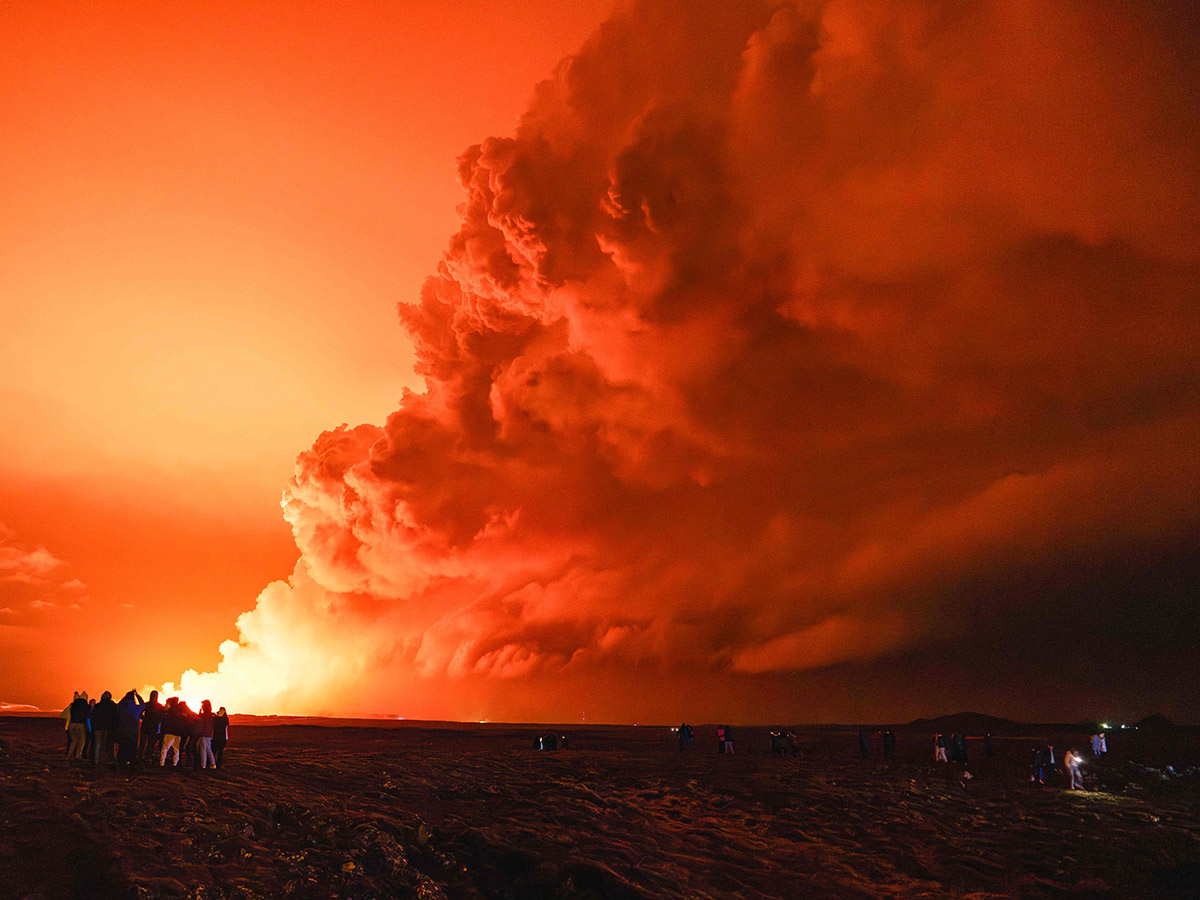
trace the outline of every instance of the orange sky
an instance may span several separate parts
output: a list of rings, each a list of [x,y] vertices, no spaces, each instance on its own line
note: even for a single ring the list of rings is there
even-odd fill
[[[288,574],[297,554],[277,505],[297,453],[330,424],[382,420],[414,378],[410,345],[395,317],[395,303],[415,297],[455,227],[461,194],[453,159],[482,135],[511,130],[534,85],[600,21],[612,3],[553,0],[400,3],[248,3],[225,7],[168,2],[3,4],[0,16],[6,51],[0,57],[0,290],[3,429],[0,433],[0,520],[13,532],[13,546],[49,549],[88,590],[79,610],[27,610],[29,587],[0,586],[0,658],[0,701],[45,703],[95,677],[140,684],[176,677],[183,667],[215,665],[217,646],[268,580]]]
[[[240,711],[493,719],[890,721],[972,707],[1027,720],[1193,714],[1200,697],[1200,627],[1193,592],[1200,569],[1200,46],[1196,7],[1185,0],[1122,3],[637,0],[460,3],[3,4],[0,25],[10,51],[0,61],[0,362],[0,702],[56,707],[73,691],[172,683]]]

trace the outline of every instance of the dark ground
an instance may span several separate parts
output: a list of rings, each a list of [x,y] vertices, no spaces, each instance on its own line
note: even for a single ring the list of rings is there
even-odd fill
[[[855,730],[799,729],[799,758],[770,757],[766,729],[738,728],[735,756],[717,756],[711,726],[696,727],[697,748],[683,755],[666,727],[570,727],[571,749],[553,753],[532,751],[529,739],[549,728],[490,725],[234,726],[223,770],[149,770],[133,776],[62,760],[65,736],[58,719],[0,717],[0,898],[423,898],[544,898],[827,898],[1200,897],[1200,737],[1185,731],[1113,735],[1108,758],[1089,762],[1089,793],[1078,794],[1028,783],[1027,764],[1033,733],[995,738],[995,758],[984,760],[981,741],[971,740],[969,766],[933,766],[931,736],[900,730],[897,762],[860,759]],[[1061,754],[1069,746],[1086,747],[1086,734],[1050,734]]]

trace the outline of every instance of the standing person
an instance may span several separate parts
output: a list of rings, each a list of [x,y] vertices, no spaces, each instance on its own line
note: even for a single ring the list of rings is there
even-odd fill
[[[213,730],[212,747],[215,759],[215,767],[221,767],[223,760],[223,751],[228,739],[229,717],[223,705],[213,717]]]
[[[952,757],[955,762],[965,765],[968,763],[968,758],[966,736],[961,733],[954,733],[952,736]]]
[[[1064,758],[1064,762],[1070,777],[1069,790],[1084,790],[1084,786],[1081,772],[1082,758],[1078,752],[1073,749],[1069,750]]]
[[[136,768],[139,756],[139,730],[146,706],[136,689],[131,689],[116,706],[116,728],[118,751],[117,762],[118,768],[125,767]]]
[[[896,737],[891,730],[884,730],[882,738],[883,756],[886,761],[894,761],[894,754],[896,743]]]
[[[681,753],[686,749],[687,743],[686,735],[688,727],[686,723],[682,723],[679,727],[678,732],[678,746]]]
[[[177,712],[181,718],[182,728],[180,749],[183,756],[184,765],[195,768],[199,767],[198,739],[199,735],[199,715],[188,707],[186,701],[181,701],[177,707]]]
[[[859,732],[859,742],[860,752],[863,759],[870,759],[872,752],[872,746],[869,731],[864,727],[860,727]]]
[[[716,729],[717,733],[718,753],[723,755],[725,752],[725,725],[718,725]]]
[[[1106,732],[1100,732],[1099,737],[1099,755],[1103,756],[1107,754]]]
[[[67,754],[67,759],[82,759],[87,737],[90,709],[86,692],[77,692],[72,702],[68,708],[67,728],[69,740]]]
[[[60,717],[64,723],[64,732],[66,741],[65,752],[69,754],[71,741],[69,728],[70,726],[70,719],[71,703],[61,711]],[[74,692],[73,700],[78,697],[78,692]]]
[[[173,766],[178,766],[181,753],[181,742],[187,727],[178,709],[180,700],[176,697],[170,697],[167,702],[162,715],[161,724],[163,735],[162,746],[159,758],[159,766],[165,766],[167,757],[173,750],[174,754]]]
[[[86,734],[82,757],[86,759],[91,759],[95,742],[94,737],[94,726],[93,713],[97,702],[93,699],[88,702],[88,714],[86,728]],[[86,698],[86,692],[82,695]]]
[[[210,700],[205,699],[202,703],[198,719],[198,737],[199,767],[203,769],[210,766],[215,768],[217,764],[212,749],[212,741],[215,732],[214,725],[214,717]]]
[[[724,752],[728,754],[733,754],[734,749],[731,726],[725,725],[724,728]]]
[[[934,743],[935,749],[935,763],[940,762],[948,762],[947,753],[947,744],[945,736],[940,733],[935,735]]]
[[[1035,783],[1044,784],[1045,753],[1043,747],[1035,746],[1032,750],[1031,757],[1030,781]]]
[[[112,752],[112,745],[116,737],[117,725],[117,706],[112,699],[112,692],[105,691],[101,698],[92,711],[93,748],[92,759],[93,765],[99,765],[103,756],[111,762]]]
[[[158,757],[162,738],[161,723],[165,708],[158,700],[160,693],[156,690],[152,690],[144,707],[140,729],[140,739],[139,754],[144,761],[152,764]]]
[[[780,756],[786,756],[787,752],[786,733],[782,731],[771,731],[769,735],[770,743],[770,750],[773,755]]]

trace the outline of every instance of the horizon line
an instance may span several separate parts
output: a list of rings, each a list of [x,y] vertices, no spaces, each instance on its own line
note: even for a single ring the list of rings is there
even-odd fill
[[[230,712],[230,717],[257,719],[313,719],[348,722],[386,722],[429,725],[455,725],[572,727],[577,728],[611,727],[677,728],[675,724],[659,722],[585,722],[425,719],[378,713],[343,716],[323,714],[250,713]],[[990,714],[965,711],[937,716],[920,716],[904,722],[766,722],[724,722],[728,725],[750,728],[793,727],[822,728],[905,727],[920,723],[971,716],[990,718],[1014,726],[1060,727],[1105,726],[1107,730],[1126,730],[1125,726],[1136,729],[1138,722],[1157,717],[1162,718],[1176,727],[1197,727],[1191,724],[1174,722],[1159,714],[1150,714],[1132,722],[1118,722],[1114,725],[1100,719],[1088,719],[1072,721],[1018,721]],[[62,716],[62,710],[44,709],[27,704],[0,704],[0,716],[49,718]],[[697,724],[717,726],[719,722],[697,722]]]

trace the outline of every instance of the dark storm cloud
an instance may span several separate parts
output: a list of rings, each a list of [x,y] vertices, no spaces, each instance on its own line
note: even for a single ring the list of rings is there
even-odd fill
[[[833,2],[789,5],[653,2],[630,3],[541,86],[513,138],[491,138],[461,156],[462,226],[418,301],[400,308],[427,383],[381,425],[329,431],[300,459],[284,505],[302,555],[293,583],[273,585],[240,623],[242,643],[225,645],[221,676],[267,671],[269,687],[247,696],[313,708],[379,663],[429,683],[597,672],[613,664],[677,672],[793,672],[971,639],[1062,598],[1038,585],[1080,565],[1104,569],[1186,533],[1200,521],[1200,315],[1195,57],[1179,45],[1158,8],[1110,5]],[[1078,594],[1107,590],[1108,578],[1074,580]],[[1043,572],[1022,592],[1012,574]],[[1117,600],[1102,629],[1122,621]]]

